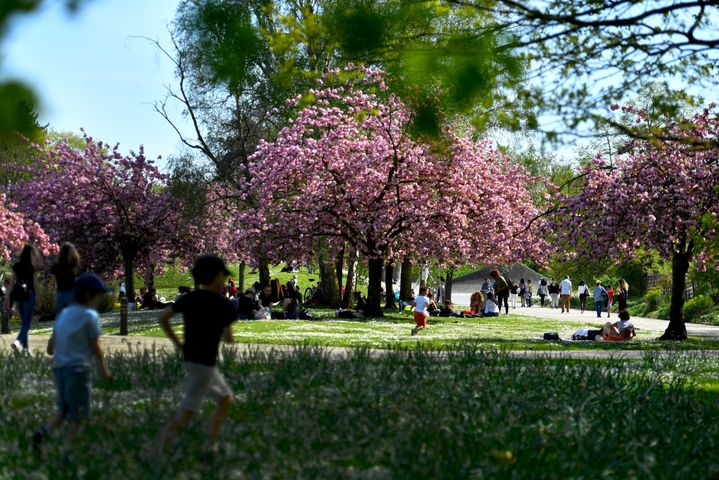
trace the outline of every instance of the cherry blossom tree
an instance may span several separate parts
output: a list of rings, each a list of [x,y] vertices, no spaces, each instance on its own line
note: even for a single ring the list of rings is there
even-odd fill
[[[22,213],[41,226],[54,242],[70,241],[76,244],[82,255],[85,266],[108,275],[116,274],[122,268],[129,298],[134,296],[134,273],[138,263],[158,264],[170,261],[176,248],[181,205],[166,189],[168,177],[160,172],[153,162],[145,157],[143,149],[123,157],[117,146],[113,147],[86,136],[84,151],[71,147],[67,142],[61,141],[36,147],[39,153],[37,162],[30,169],[30,178],[13,186],[12,192]]]
[[[49,238],[38,224],[27,218],[21,213],[16,210],[17,206],[13,203],[9,202],[5,194],[0,194],[0,262],[11,260],[13,253],[19,251],[26,242],[34,242],[45,256],[56,250],[56,246],[51,243]]]
[[[318,249],[335,252],[343,242],[356,246],[368,260],[369,274],[368,304],[372,315],[381,315],[380,304],[382,268],[387,259],[419,254],[460,262],[467,258],[498,261],[519,256],[523,247],[513,248],[512,236],[524,228],[517,219],[523,208],[530,215],[535,211],[526,188],[525,172],[509,163],[489,142],[474,142],[467,138],[449,135],[450,149],[446,152],[433,152],[429,146],[413,140],[408,131],[413,113],[394,95],[387,92],[382,71],[350,68],[329,73],[307,96],[288,100],[285,107],[291,112],[289,125],[280,131],[275,142],[261,142],[250,166],[249,184],[246,192],[259,206],[258,211],[241,214],[248,242],[257,242],[265,245],[274,259],[286,258],[305,259]]]
[[[686,278],[691,261],[696,261],[699,268],[704,267],[708,253],[715,248],[718,238],[719,192],[719,119],[716,113],[708,109],[693,117],[693,122],[668,122],[661,140],[632,142],[626,147],[627,153],[611,165],[600,155],[581,172],[584,180],[583,190],[578,195],[561,197],[557,216],[549,223],[557,248],[566,251],[569,258],[580,256],[603,259],[608,256],[616,260],[632,256],[642,247],[656,250],[672,263],[672,289],[669,324],[661,339],[685,339],[687,335],[683,312]],[[646,122],[646,117],[640,109],[624,108],[626,112],[636,114],[638,123]]]

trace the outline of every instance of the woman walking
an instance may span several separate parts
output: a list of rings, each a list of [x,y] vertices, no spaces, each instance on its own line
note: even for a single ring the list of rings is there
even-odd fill
[[[511,279],[508,279],[508,283],[510,284],[510,300],[512,305],[512,309],[516,309],[517,299],[519,288]]]
[[[28,335],[34,313],[36,300],[39,290],[38,274],[42,266],[42,258],[38,249],[33,244],[26,244],[22,250],[18,262],[12,266],[13,276],[10,287],[10,293],[6,301],[6,308],[9,308],[10,301],[14,302],[21,317],[21,329],[12,347],[16,351],[28,351]]]
[[[548,287],[548,291],[550,295],[551,301],[551,305],[552,309],[559,308],[559,295],[561,290],[559,284],[553,279]]]
[[[525,296],[524,294],[526,306],[530,308],[533,306],[533,292],[531,280],[527,280],[526,286],[525,289]]]
[[[505,309],[505,314],[508,315],[509,305],[508,301],[510,293],[510,285],[508,281],[502,276],[498,270],[493,270],[490,274],[494,280],[495,284],[494,288],[496,297],[500,312],[502,308],[502,304],[504,303]]]
[[[80,256],[73,244],[67,242],[62,244],[57,259],[51,270],[51,274],[55,277],[56,289],[56,318],[59,316],[63,309],[71,305],[74,300],[74,291],[75,279],[79,272],[80,262]]]
[[[520,279],[519,287],[520,305],[521,307],[525,307],[526,303],[525,299],[526,291],[526,286],[524,278]]]
[[[602,285],[601,281],[597,280],[596,285],[594,289],[593,294],[597,316],[597,318],[601,318],[601,314],[603,310],[606,301],[608,301],[608,293]]]
[[[628,284],[623,278],[619,283],[618,291],[616,295],[617,296],[618,310],[619,312],[623,311],[627,309],[628,295]]]
[[[539,283],[538,290],[537,288],[537,293],[540,299],[540,304],[542,308],[545,306],[545,299],[548,295],[548,290],[547,283],[546,279],[542,278]]]
[[[586,302],[589,295],[589,291],[586,282],[582,280],[579,284],[578,288],[578,292],[580,303],[581,313],[584,313],[586,306]]]

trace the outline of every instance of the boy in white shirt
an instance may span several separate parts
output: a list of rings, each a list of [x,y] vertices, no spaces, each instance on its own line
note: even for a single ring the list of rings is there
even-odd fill
[[[412,336],[416,336],[419,330],[426,328],[427,324],[427,319],[429,315],[428,308],[431,301],[427,296],[427,287],[422,287],[419,291],[419,295],[414,298],[412,305],[415,309],[414,318],[417,326],[411,330]]]

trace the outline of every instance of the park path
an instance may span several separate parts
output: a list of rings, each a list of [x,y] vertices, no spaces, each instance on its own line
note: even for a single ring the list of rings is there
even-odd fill
[[[561,313],[560,309],[543,308],[535,306],[531,308],[523,308],[519,307],[509,312],[519,315],[525,315],[537,318],[571,321],[572,322],[583,322],[589,324],[595,324],[609,321],[614,322],[618,321],[618,315],[613,311],[610,318],[604,313],[601,319],[596,317],[596,312],[592,311],[586,311],[582,314],[579,310],[573,309],[568,313]],[[657,332],[658,335],[664,332],[669,322],[665,320],[640,317],[632,317],[631,320],[638,330]],[[688,335],[692,336],[713,337],[719,338],[719,326],[691,323],[686,323]]]
[[[586,360],[602,360],[609,359],[626,360],[639,359],[648,353],[654,355],[670,354],[670,352],[649,352],[638,350],[522,350],[506,351],[511,357],[532,359],[543,358],[562,358]],[[172,351],[173,347],[170,341],[164,338],[142,337],[123,337],[116,335],[105,335],[101,340],[104,350],[109,354],[120,354],[146,351],[159,353]],[[239,356],[261,353],[290,354],[299,347],[290,345],[252,344],[238,343],[234,345]],[[341,360],[347,358],[353,350],[345,347],[320,347],[321,350],[334,360]],[[35,353],[40,353],[45,350],[49,335],[29,335],[30,350]],[[0,335],[0,350],[8,351],[15,339],[15,335]],[[372,349],[368,352],[372,358],[379,358],[388,352],[380,349]],[[686,354],[694,353],[698,354],[719,355],[719,352],[685,351]],[[442,352],[436,352],[439,359],[447,354]]]

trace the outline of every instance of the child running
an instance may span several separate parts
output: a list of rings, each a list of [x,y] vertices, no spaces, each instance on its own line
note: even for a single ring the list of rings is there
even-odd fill
[[[414,318],[416,323],[416,327],[412,329],[411,333],[414,337],[421,330],[427,327],[427,319],[429,315],[428,308],[431,300],[427,296],[427,287],[421,287],[419,291],[419,295],[414,298],[412,305],[415,309]]]
[[[58,399],[57,403],[58,411],[52,419],[35,433],[32,439],[33,447],[37,453],[41,453],[41,446],[48,436],[67,419],[69,424],[65,437],[65,445],[70,446],[79,433],[82,422],[90,415],[90,387],[92,356],[97,357],[103,378],[109,380],[111,375],[99,343],[101,329],[98,308],[109,290],[97,276],[86,273],[77,278],[74,284],[74,304],[64,309],[57,320],[47,346],[47,354],[54,355],[53,370]]]
[[[191,273],[198,288],[179,299],[175,304],[168,307],[159,316],[160,326],[176,347],[183,352],[187,377],[186,392],[177,414],[168,422],[161,435],[156,450],[158,454],[173,441],[179,430],[185,427],[198,410],[205,396],[210,395],[217,401],[217,406],[209,427],[210,455],[217,451],[217,436],[234,400],[233,393],[220,372],[217,363],[219,344],[222,336],[227,343],[234,343],[230,324],[235,320],[236,314],[231,304],[222,294],[229,273],[222,259],[210,254],[197,259]],[[170,323],[171,318],[178,313],[183,314],[184,324],[184,343],[179,340]]]

